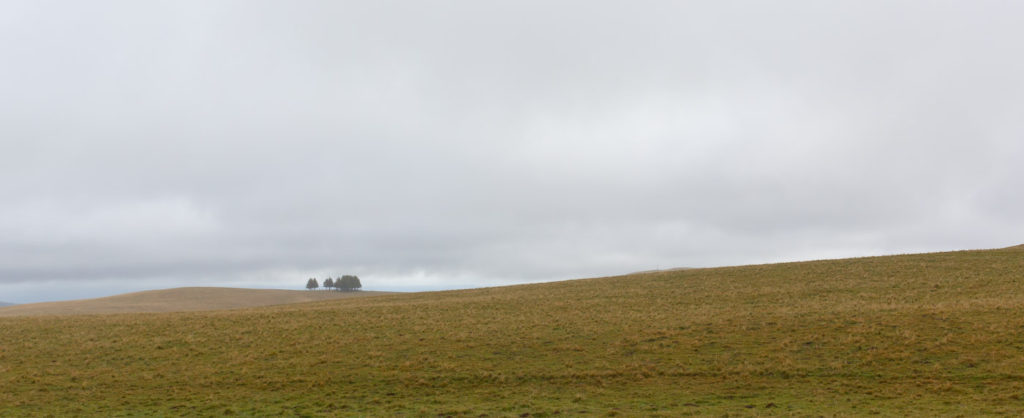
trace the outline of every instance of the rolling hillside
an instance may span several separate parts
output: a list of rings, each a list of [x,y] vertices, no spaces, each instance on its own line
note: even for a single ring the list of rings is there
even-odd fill
[[[121,313],[170,312],[234,309],[362,296],[377,295],[383,293],[370,291],[350,292],[282,290],[203,287],[189,287],[161,290],[145,291],[100,298],[68,301],[25,304],[0,308],[0,316],[98,314]]]
[[[454,416],[523,417],[527,416],[834,415],[934,416],[1023,415],[1024,404],[1024,248],[999,249],[676,271],[473,290],[386,295],[227,311],[0,318],[0,415],[163,415]]]

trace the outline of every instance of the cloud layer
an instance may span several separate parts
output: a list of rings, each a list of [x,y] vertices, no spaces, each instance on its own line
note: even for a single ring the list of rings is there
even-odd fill
[[[703,266],[901,252],[1003,246],[1024,242],[1023,142],[1024,68],[1020,6],[1003,2],[929,4],[918,2],[606,2],[109,2],[89,3],[31,1],[0,5],[0,282],[0,300],[27,301],[108,294],[143,288],[191,285],[302,286],[309,275],[359,274],[368,287],[387,289],[447,288],[570,278],[676,266]]]

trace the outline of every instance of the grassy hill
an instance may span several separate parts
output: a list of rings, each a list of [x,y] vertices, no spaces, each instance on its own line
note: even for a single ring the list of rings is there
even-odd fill
[[[201,287],[189,287],[138,292],[100,298],[68,301],[25,304],[0,308],[0,316],[51,315],[128,313],[195,311],[233,309],[314,301],[359,296],[377,295],[382,292],[351,292],[311,291]]]
[[[1024,415],[1024,248],[1000,249],[676,271],[475,290],[384,295],[230,311],[0,318],[0,415],[274,415],[545,416],[603,415],[650,416],[709,415]]]

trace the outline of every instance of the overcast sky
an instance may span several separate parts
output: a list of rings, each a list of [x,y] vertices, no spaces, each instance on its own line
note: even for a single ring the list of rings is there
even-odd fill
[[[595,276],[681,266],[712,266],[925,251],[1002,247],[1024,242],[1024,5],[1006,1],[718,1],[195,1],[30,1],[0,2],[0,301],[25,302],[100,296],[145,289],[185,286],[303,287],[308,277],[357,273],[368,289],[411,290],[471,287]]]

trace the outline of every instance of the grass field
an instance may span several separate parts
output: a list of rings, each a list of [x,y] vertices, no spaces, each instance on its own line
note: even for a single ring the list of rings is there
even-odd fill
[[[676,271],[475,290],[373,296],[231,311],[0,318],[0,415],[248,415],[569,416],[578,415],[669,416],[692,415],[1024,415],[1024,248],[1001,249]]]
[[[25,304],[0,308],[0,316],[53,315],[125,313],[176,312],[233,309],[324,300],[358,296],[378,295],[383,292],[349,292],[227,288],[209,287],[187,287],[171,289],[144,291],[100,298],[68,301]]]

